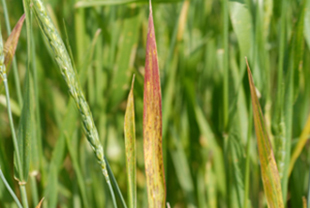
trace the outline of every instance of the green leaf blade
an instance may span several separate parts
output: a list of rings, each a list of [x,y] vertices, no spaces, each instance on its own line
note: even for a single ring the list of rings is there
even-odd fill
[[[34,102],[33,81],[29,69],[28,69],[24,88],[25,92],[24,100],[18,131],[17,135],[19,150],[19,156],[21,160],[21,170],[18,169],[16,158],[17,156],[15,151],[14,160],[14,164],[16,168],[15,176],[19,182],[27,182],[30,165],[30,158],[31,142],[33,135],[34,111]]]

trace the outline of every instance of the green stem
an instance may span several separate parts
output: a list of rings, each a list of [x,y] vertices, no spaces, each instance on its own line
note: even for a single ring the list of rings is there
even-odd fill
[[[18,144],[14,126],[11,108],[10,102],[9,87],[8,89],[7,77],[5,73],[1,75],[3,76],[3,82],[5,87],[6,97],[7,106],[9,121],[12,134],[14,149],[16,153],[15,156],[16,156],[18,171],[21,172],[22,170],[21,161],[20,157]],[[20,188],[21,192],[22,200],[24,208],[28,208],[27,197],[25,189],[21,187],[24,187],[24,185],[20,184]]]
[[[21,194],[22,202],[24,208],[28,208],[28,205],[27,196],[25,184],[20,184],[20,190]]]
[[[248,133],[247,144],[246,161],[245,174],[245,178],[244,199],[243,208],[248,208],[247,203],[249,195],[249,188],[250,164],[250,153],[252,130],[252,125],[253,118],[252,120],[253,112],[251,107],[250,105],[249,112],[249,116]],[[251,106],[251,103],[250,104]]]
[[[116,188],[117,193],[121,201],[124,208],[127,208],[127,206],[123,196],[121,192],[117,182],[112,171],[108,161],[106,158],[107,157],[104,157],[106,164],[108,172],[109,175],[115,188]],[[115,198],[116,197],[112,196],[114,199],[115,201]],[[110,192],[113,193],[115,192]]]
[[[23,208],[20,202],[12,189],[5,178],[1,169],[0,167],[0,177],[4,183],[6,187],[16,203],[18,207],[19,208]]]
[[[310,172],[309,170],[309,175],[308,188],[307,201],[307,208],[310,208]]]
[[[15,82],[15,86],[17,95],[18,102],[21,109],[23,103],[21,89],[20,85],[20,81],[17,66],[17,62],[15,57],[14,56],[12,64],[14,77]],[[11,27],[10,26],[8,13],[7,9],[6,2],[5,0],[2,0],[3,9],[5,20],[6,27],[8,35],[10,35],[11,31]]]
[[[31,185],[31,189],[33,204],[38,204],[39,202],[38,190],[37,186],[36,179],[35,175],[31,175],[30,178]]]
[[[229,21],[228,12],[228,0],[223,0],[222,4],[223,10],[223,19],[224,25],[223,32],[223,36],[224,56],[224,61],[223,65],[224,69],[223,86],[223,110],[224,126],[224,130],[225,132],[227,127],[228,121],[228,116],[229,110],[228,106],[229,100],[229,74],[228,63],[229,59],[228,54],[229,53],[228,48],[228,41],[229,35],[228,37],[229,24],[228,19]]]
[[[109,190],[111,194],[113,205],[114,208],[118,208],[117,207],[116,199],[114,194],[113,189],[111,182],[112,181],[107,181],[107,184],[109,188]]]

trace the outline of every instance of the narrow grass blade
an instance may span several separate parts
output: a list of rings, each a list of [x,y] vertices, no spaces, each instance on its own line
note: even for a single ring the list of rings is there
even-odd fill
[[[229,64],[229,39],[228,35],[229,29],[229,17],[228,4],[228,0],[223,0],[222,2],[223,16],[223,47],[224,51],[223,60],[223,71],[224,69],[223,78],[223,129],[225,132],[228,124],[229,112],[229,106],[228,108],[229,102]]]
[[[24,86],[24,101],[20,121],[18,129],[17,136],[20,156],[22,169],[20,171],[17,167],[16,160],[16,153],[15,151],[14,161],[17,172],[15,172],[15,176],[19,181],[24,183],[27,181],[28,177],[30,162],[30,157],[31,151],[30,153],[31,141],[33,136],[34,108],[34,102],[33,81],[29,69],[27,71],[26,80]]]
[[[195,207],[198,205],[197,204],[195,200],[194,190],[195,192],[193,180],[191,175],[190,166],[188,163],[188,159],[186,158],[186,154],[182,145],[180,137],[177,132],[177,130],[172,127],[171,130],[171,134],[172,144],[169,149],[169,151],[171,155],[172,162],[174,166],[176,172],[176,176],[180,185],[180,186],[184,193],[186,200],[186,207]],[[184,136],[181,131],[180,135]]]
[[[245,167],[244,152],[241,140],[240,126],[238,126],[239,123],[237,119],[237,115],[232,118],[234,125],[230,129],[228,138],[227,147],[226,153],[228,158],[226,158],[228,167],[230,171],[229,175],[228,197],[232,207],[242,207],[244,202],[244,175],[242,171]]]
[[[267,130],[264,119],[256,93],[256,88],[255,88],[252,76],[247,60],[246,59],[247,64],[248,76],[250,88],[253,111],[255,130],[257,138],[259,156],[260,160],[261,166],[262,177],[265,194],[269,208],[284,208],[280,179],[272,148],[268,135]]]
[[[302,68],[304,41],[303,33],[304,31],[305,1],[301,5],[297,22],[296,22],[291,40],[291,48],[289,56],[290,60],[287,74],[286,73],[285,94],[284,110],[285,126],[285,158],[283,172],[283,177],[281,178],[281,182],[283,190],[283,198],[286,202],[287,197],[289,177],[289,166],[291,155],[291,140],[293,133],[293,115],[294,117],[293,107],[296,99],[299,92],[299,80],[300,72]]]
[[[44,198],[42,198],[38,205],[37,204],[36,208],[41,208],[42,206],[42,204],[44,200]]]
[[[301,5],[301,9],[299,14],[298,21],[295,27],[296,27],[294,33],[295,33],[294,38],[294,44],[293,48],[294,52],[293,57],[294,55],[294,66],[293,64],[294,70],[294,102],[295,102],[299,93],[300,79],[302,75],[302,71],[304,54],[304,28],[305,24],[306,4],[304,0]]]
[[[1,169],[0,167],[0,177],[3,182],[11,195],[19,208],[22,208],[22,206],[14,192],[5,178]]]
[[[111,95],[109,108],[113,108],[114,106],[118,106],[120,102],[124,99],[126,95],[126,91],[129,87],[128,86],[128,82],[130,82],[130,78],[131,74],[129,71],[133,66],[137,48],[139,36],[139,30],[141,23],[141,16],[139,10],[136,8],[129,8],[126,11],[126,18],[123,22],[123,28],[121,31],[117,59],[116,57],[116,62],[115,67],[113,71],[114,72],[113,76],[112,85]]]
[[[307,120],[306,124],[300,136],[297,144],[294,150],[290,160],[289,169],[289,174],[290,176],[293,169],[294,165],[297,159],[301,153],[304,147],[305,146],[308,139],[308,137],[310,133],[310,114]]]
[[[307,208],[310,208],[310,170],[309,172],[308,175],[309,173],[308,180],[308,188],[307,201]]]
[[[252,57],[252,53],[251,49],[253,44],[251,44],[253,41],[253,28],[252,17],[250,11],[245,2],[245,0],[235,1],[230,0],[229,3],[230,18],[231,20],[233,29],[237,37],[239,49],[240,51],[240,65],[239,67],[241,71],[240,72],[240,78],[237,89],[241,86],[242,81],[246,71],[245,70],[245,65],[243,59],[243,57],[247,56],[248,57]],[[257,75],[256,79],[260,77],[258,76]],[[255,71],[254,74],[256,74]]]
[[[137,206],[136,185],[136,139],[135,132],[136,134],[135,123],[135,119],[134,100],[134,96],[133,92],[134,86],[134,78],[136,77],[133,77],[131,89],[128,98],[124,124],[125,145],[126,151],[126,166],[127,170],[128,190],[128,198],[129,208],[134,208]]]
[[[66,143],[70,156],[72,161],[73,167],[75,171],[78,185],[79,186],[82,198],[84,207],[89,207],[89,205],[88,201],[85,187],[86,187],[85,181],[83,178],[83,177],[80,166],[78,162],[78,159],[77,154],[76,154],[69,138],[68,135],[65,135]]]
[[[230,16],[233,28],[238,40],[238,44],[241,52],[240,57],[249,56],[250,54],[252,38],[252,34],[251,34],[253,30],[252,22],[252,18],[250,12],[245,3],[243,0],[239,1],[230,1],[229,4],[230,12]]]
[[[144,99],[143,122],[144,151],[145,168],[147,183],[148,203],[148,207],[152,208],[155,207],[165,207],[166,194],[164,170],[163,164],[162,143],[162,114],[161,91],[156,42],[153,20],[152,7],[150,2],[149,26],[147,38],[146,51],[145,73],[144,84]]]

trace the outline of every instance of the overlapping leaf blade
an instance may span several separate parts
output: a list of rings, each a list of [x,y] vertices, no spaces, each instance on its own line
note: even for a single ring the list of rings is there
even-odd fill
[[[261,165],[261,169],[263,184],[268,205],[271,208],[284,208],[283,202],[282,193],[279,175],[272,148],[268,135],[266,126],[262,112],[256,93],[256,88],[255,88],[251,72],[248,63],[247,64],[248,76],[251,94],[252,103],[254,120],[255,129],[257,140],[259,156]]]
[[[16,168],[15,177],[21,182],[26,182],[28,178],[29,169],[30,165],[30,146],[31,140],[33,136],[34,111],[34,102],[33,81],[30,72],[28,68],[24,89],[24,102],[19,125],[17,135],[19,150],[19,156],[21,160],[21,170],[17,169],[16,158],[15,154],[14,161]]]

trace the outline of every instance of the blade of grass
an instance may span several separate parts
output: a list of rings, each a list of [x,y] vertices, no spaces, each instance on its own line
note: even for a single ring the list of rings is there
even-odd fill
[[[304,33],[305,5],[305,1],[303,1],[299,11],[300,11],[298,19],[294,28],[294,32],[292,38],[292,43],[289,57],[292,58],[291,68],[289,66],[286,78],[285,101],[284,113],[285,123],[286,132],[285,133],[286,138],[285,139],[285,155],[283,175],[281,182],[282,186],[283,194],[283,199],[286,200],[287,196],[288,189],[289,173],[289,166],[291,155],[291,141],[293,130],[293,107],[298,93],[299,87],[299,74],[302,67],[304,40],[303,31]]]
[[[275,151],[275,155],[278,167],[280,178],[282,179],[283,175],[285,159],[285,137],[286,131],[285,133],[284,112],[284,108],[282,104],[284,97],[284,85],[283,81],[284,61],[285,52],[286,36],[286,31],[287,27],[286,22],[287,17],[286,12],[287,2],[283,1],[281,8],[280,32],[279,45],[279,61],[277,73],[277,90],[275,104],[275,108],[274,112],[272,128],[274,135],[274,140],[276,147]]]
[[[1,169],[0,167],[0,177],[3,182],[11,195],[19,208],[22,208],[22,206],[19,201],[17,197],[14,192],[5,178]]]
[[[83,206],[85,207],[89,207],[88,199],[86,193],[86,191],[85,186],[86,188],[85,180],[83,180],[83,176],[81,171],[80,166],[78,162],[77,154],[75,152],[73,146],[70,142],[69,136],[65,135],[66,141],[66,145],[68,149],[73,165],[76,174],[77,180],[77,182],[81,192],[83,202]]]
[[[15,175],[18,176],[19,185],[21,193],[23,206],[26,208],[28,208],[27,194],[26,192],[25,185],[25,181],[26,181],[24,177],[26,175],[23,173],[27,172],[27,178],[28,174],[27,165],[27,161],[29,157],[23,154],[19,154],[21,153],[21,151],[24,153],[29,153],[27,150],[23,151],[25,149],[20,150],[20,145],[18,141],[17,140],[12,114],[10,102],[10,97],[8,83],[6,72],[5,58],[5,54],[3,46],[2,34],[1,29],[1,25],[0,28],[0,77],[2,78],[4,85],[6,94],[7,108],[9,120],[12,136],[14,148],[14,157]],[[25,160],[21,161],[21,156],[26,156]],[[26,150],[28,146],[22,146],[22,148],[26,148]],[[23,139],[21,140],[25,139],[27,138],[21,138]]]
[[[165,177],[163,164],[162,143],[162,113],[161,92],[160,81],[155,34],[153,19],[152,6],[150,1],[150,8],[148,31],[146,49],[145,74],[144,83],[144,98],[143,123],[144,153],[145,168],[147,185],[148,199],[148,207],[165,207],[166,196]]]
[[[126,167],[127,171],[128,189],[128,198],[129,208],[135,208],[137,205],[137,201],[136,180],[136,138],[135,134],[136,130],[135,125],[135,119],[134,100],[134,96],[133,92],[134,88],[134,82],[135,76],[133,76],[131,89],[128,98],[125,116],[124,127],[125,142],[126,154]]]
[[[228,64],[229,60],[229,47],[228,49],[229,41],[228,33],[229,29],[229,19],[228,4],[228,0],[222,0],[223,20],[224,21],[223,28],[223,46],[224,50],[223,71],[224,69],[223,76],[223,125],[223,129],[225,132],[228,124],[228,123],[229,107],[228,109],[229,97],[229,68]]]
[[[134,60],[135,59],[139,36],[139,30],[141,23],[141,14],[137,8],[128,8],[128,11],[126,11],[126,18],[123,22],[119,43],[119,47],[114,70],[113,71],[113,75],[111,95],[109,102],[110,102],[109,109],[119,105],[119,104],[123,99],[125,95],[126,90],[128,87],[128,82],[130,78],[131,73],[128,73],[129,69],[133,68]]]
[[[267,199],[268,206],[271,208],[284,208],[283,199],[280,180],[279,174],[275,160],[271,144],[268,135],[267,130],[264,119],[256,93],[256,90],[250,69],[248,63],[246,59],[251,96],[253,111],[255,129],[257,140],[259,156],[261,165],[262,179],[265,192],[265,195]]]
[[[295,163],[297,159],[301,153],[309,137],[310,131],[310,116],[309,114],[307,121],[303,130],[300,136],[297,144],[294,150],[290,160],[289,169],[289,176],[290,176],[293,169]]]
[[[230,180],[229,183],[228,194],[229,198],[229,202],[232,207],[239,207],[241,208],[244,201],[244,181],[243,183],[244,176],[242,171],[244,168],[244,154],[243,147],[241,143],[240,128],[240,126],[238,126],[239,122],[237,122],[237,117],[235,114],[235,118],[231,118],[234,122],[233,121],[234,125],[230,128],[229,137],[228,135],[227,153],[226,153],[228,157],[227,160],[229,167],[230,172],[228,175]]]
[[[310,170],[309,172],[308,175],[309,173],[308,180],[308,187],[307,200],[307,208],[310,208]]]
[[[15,84],[18,100],[19,105],[21,108],[22,104],[22,94],[21,92],[20,81],[17,66],[17,62],[15,56],[13,59],[13,71]],[[9,36],[11,33],[11,29],[9,21],[9,16],[6,4],[6,0],[2,0],[3,9],[5,20],[7,31]],[[10,68],[8,67],[7,67],[8,69]]]
[[[245,180],[244,185],[245,185],[244,190],[244,197],[243,208],[247,208],[248,207],[248,203],[247,203],[250,193],[250,180],[250,157],[251,159],[250,153],[251,141],[252,133],[252,129],[253,111],[250,107],[249,112],[249,122],[248,129],[246,153],[245,175],[244,180]]]
[[[44,196],[40,201],[36,207],[37,208],[41,208],[42,206],[43,200],[44,202]]]
[[[17,135],[19,150],[19,152],[15,152],[14,157],[14,161],[16,170],[18,170],[17,157],[21,158],[22,169],[16,172],[15,173],[15,177],[19,182],[23,186],[25,186],[27,181],[30,167],[31,151],[31,143],[33,139],[34,134],[33,130],[34,116],[33,118],[34,112],[34,107],[33,100],[34,102],[33,93],[33,81],[31,75],[30,68],[28,68],[27,71],[24,86],[24,101],[18,128]],[[19,153],[19,156],[16,155]]]
[[[176,176],[178,180],[186,198],[187,205],[185,206],[190,207],[196,207],[197,203],[195,202],[194,191],[194,185],[193,180],[191,176],[190,166],[189,166],[184,149],[181,144],[179,136],[176,131],[172,126],[171,133],[172,144],[170,148],[169,146],[169,150],[176,172]]]

